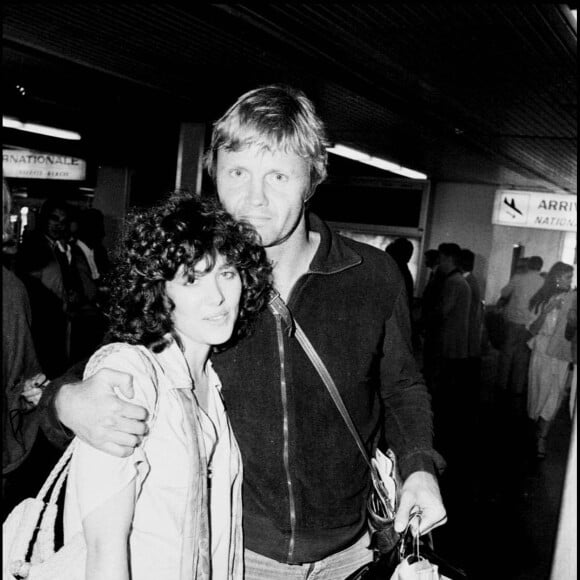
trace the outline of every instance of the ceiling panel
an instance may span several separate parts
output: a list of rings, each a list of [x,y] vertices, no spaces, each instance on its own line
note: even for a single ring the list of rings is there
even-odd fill
[[[466,181],[576,193],[577,151],[577,32],[569,4],[460,2],[454,3],[264,3],[232,4],[52,3],[3,3],[3,88],[6,110],[27,108],[29,115],[36,105],[43,116],[50,108],[97,127],[105,112],[113,112],[117,117],[161,113],[183,119],[212,122],[240,93],[262,83],[285,82],[299,86],[315,101],[333,141],[345,142],[427,173],[433,181]],[[12,88],[19,78],[31,88],[24,100]]]

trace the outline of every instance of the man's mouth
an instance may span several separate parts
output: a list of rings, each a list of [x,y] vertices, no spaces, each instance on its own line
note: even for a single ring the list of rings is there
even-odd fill
[[[266,221],[270,220],[270,217],[265,215],[257,215],[251,214],[253,215],[244,215],[242,219],[252,222],[257,221]]]

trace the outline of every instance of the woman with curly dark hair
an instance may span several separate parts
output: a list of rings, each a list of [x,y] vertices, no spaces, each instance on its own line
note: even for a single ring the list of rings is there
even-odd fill
[[[222,349],[245,334],[266,302],[270,288],[271,268],[252,228],[233,219],[211,199],[176,194],[158,207],[136,212],[130,217],[116,267],[111,277],[110,336],[114,341],[95,353],[86,367],[85,378],[104,368],[120,370],[134,376],[135,402],[148,408],[149,431],[142,445],[129,458],[114,457],[76,439],[68,482],[65,509],[65,542],[83,532],[87,546],[86,579],[200,579],[242,579],[241,481],[242,465],[239,450],[226,414],[220,391],[221,385],[209,358],[214,349]]]

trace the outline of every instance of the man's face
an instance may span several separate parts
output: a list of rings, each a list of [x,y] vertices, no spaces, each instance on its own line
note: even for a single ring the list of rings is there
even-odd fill
[[[439,255],[439,268],[443,273],[451,272],[455,267],[455,262],[453,258],[444,254],[440,252]]]
[[[224,207],[237,219],[246,221],[253,225],[261,237],[263,246],[267,247],[279,245],[290,237],[303,217],[304,200],[310,186],[309,165],[307,161],[295,154],[278,151],[270,152],[255,144],[239,151],[218,150],[217,158],[216,179],[218,195]]]
[[[64,239],[66,236],[68,228],[68,224],[66,212],[61,209],[54,209],[48,217],[47,224],[47,235],[54,240]]]

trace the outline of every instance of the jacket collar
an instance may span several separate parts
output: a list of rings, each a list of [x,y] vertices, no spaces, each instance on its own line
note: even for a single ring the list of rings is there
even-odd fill
[[[168,380],[169,389],[190,389],[194,387],[187,363],[183,353],[175,340],[171,337],[171,342],[162,352],[154,354]],[[213,369],[211,361],[208,361],[208,371],[210,383],[214,383],[220,386],[218,378]]]
[[[310,230],[320,234],[320,244],[309,268],[308,273],[325,274],[331,274],[339,272],[355,266],[362,262],[362,258],[356,251],[346,244],[342,237],[332,232],[326,223],[325,223],[313,213],[308,213],[307,218]]]

